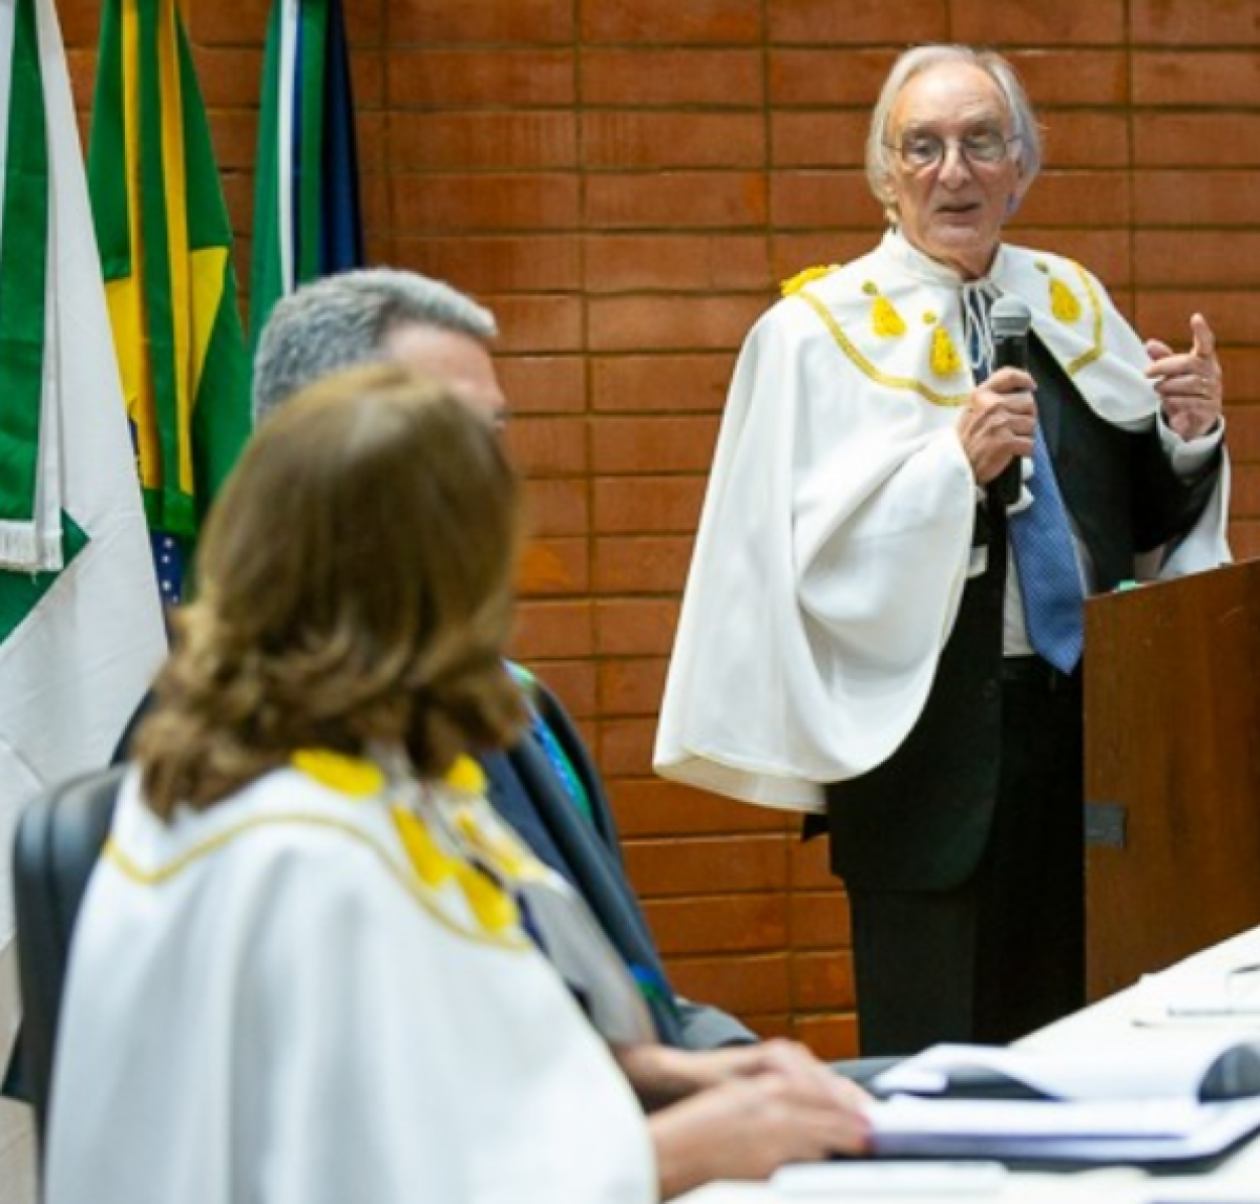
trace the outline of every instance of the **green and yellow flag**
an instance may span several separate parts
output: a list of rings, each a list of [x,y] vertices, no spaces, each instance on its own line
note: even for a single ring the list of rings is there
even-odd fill
[[[88,162],[88,176],[114,337],[137,456],[144,501],[165,598],[178,601],[182,556],[192,548],[204,512],[233,465],[250,429],[249,376],[231,255],[232,237],[203,103],[181,19],[174,0],[104,0]]]

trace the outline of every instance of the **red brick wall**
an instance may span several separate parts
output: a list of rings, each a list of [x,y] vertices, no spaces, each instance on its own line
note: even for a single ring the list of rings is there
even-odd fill
[[[873,243],[880,220],[860,173],[866,113],[894,53],[911,40],[987,41],[1014,56],[1046,126],[1048,167],[1018,218],[1016,237],[1082,258],[1104,278],[1144,333],[1183,343],[1190,310],[1207,311],[1223,343],[1235,461],[1234,540],[1239,555],[1260,555],[1260,309],[1252,296],[1260,271],[1260,0],[1058,0],[1054,5],[941,0],[346,0],[354,57],[371,257],[446,277],[492,304],[504,324],[501,367],[517,411],[510,442],[532,479],[537,540],[526,562],[518,650],[560,688],[588,731],[612,786],[633,874],[678,983],[693,994],[724,1003],[767,1033],[795,1032],[831,1056],[854,1049],[844,897],[824,870],[820,848],[800,849],[787,819],[657,782],[648,769],[655,713],[726,380],[743,331],[775,295],[776,281],[805,265],[851,257]],[[259,66],[268,0],[184,0],[246,274]],[[88,98],[99,2],[59,2],[81,101]]]

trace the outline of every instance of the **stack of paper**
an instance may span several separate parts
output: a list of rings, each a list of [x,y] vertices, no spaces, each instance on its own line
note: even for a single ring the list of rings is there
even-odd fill
[[[872,1085],[884,1099],[874,1107],[873,1118],[875,1147],[884,1156],[977,1157],[1046,1161],[1147,1163],[1206,1158],[1220,1153],[1260,1128],[1260,1049],[1219,1038],[1173,1049],[1048,1054],[983,1046],[937,1046],[879,1076]]]

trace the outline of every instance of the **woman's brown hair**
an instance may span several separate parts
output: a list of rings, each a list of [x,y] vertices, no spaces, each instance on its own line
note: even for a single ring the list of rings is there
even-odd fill
[[[511,620],[512,581],[519,538],[519,485],[488,424],[440,385],[394,364],[340,373],[300,392],[259,428],[213,508],[197,556],[199,599],[176,616],[176,646],[157,683],[157,706],[139,732],[136,751],[149,804],[164,817],[179,803],[202,809],[287,759],[296,748],[318,746],[355,754],[374,742],[403,744],[421,775],[439,775],[459,752],[507,744],[523,719],[522,702],[501,657]]]

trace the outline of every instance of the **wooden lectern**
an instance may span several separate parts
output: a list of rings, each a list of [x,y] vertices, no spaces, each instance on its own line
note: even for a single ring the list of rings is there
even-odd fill
[[[1260,923],[1260,560],[1095,598],[1087,604],[1085,681],[1088,983],[1091,1000],[1100,998],[1211,944]]]

